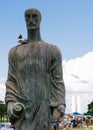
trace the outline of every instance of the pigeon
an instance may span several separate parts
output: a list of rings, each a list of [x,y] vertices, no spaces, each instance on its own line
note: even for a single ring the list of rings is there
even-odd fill
[[[18,38],[18,43],[25,44],[27,44],[27,40],[23,38],[21,34],[20,34]]]

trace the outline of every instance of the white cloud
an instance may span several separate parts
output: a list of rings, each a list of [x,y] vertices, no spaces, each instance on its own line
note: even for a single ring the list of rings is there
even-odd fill
[[[85,107],[86,104],[86,108],[87,106],[86,102],[87,103],[88,103],[90,98],[90,103],[93,99],[93,96],[92,97],[91,94],[92,92],[92,96],[93,94],[93,52],[90,52],[84,55],[84,56],[73,59],[66,61],[64,59],[63,64],[63,72],[64,80],[66,88],[66,90],[68,93],[72,92],[70,93],[74,94],[76,93],[73,93],[77,91],[79,95],[80,94],[82,93],[81,97],[83,95],[82,99],[84,98],[84,94],[86,94],[85,99],[86,100],[84,106]],[[82,109],[84,110],[86,109]],[[68,101],[67,102],[68,104]]]
[[[0,100],[4,101],[5,93],[5,84],[4,83],[0,83]]]
[[[4,101],[5,95],[5,86],[6,76],[6,72],[8,71],[4,70],[0,70],[0,100]]]

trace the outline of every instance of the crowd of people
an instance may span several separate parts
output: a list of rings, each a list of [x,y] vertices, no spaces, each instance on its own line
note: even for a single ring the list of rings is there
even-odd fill
[[[70,115],[66,115],[58,122],[53,122],[52,125],[52,130],[61,130],[65,129],[66,130],[70,130],[77,127],[93,127],[93,118],[90,118],[86,116],[81,116],[83,117],[79,116]]]

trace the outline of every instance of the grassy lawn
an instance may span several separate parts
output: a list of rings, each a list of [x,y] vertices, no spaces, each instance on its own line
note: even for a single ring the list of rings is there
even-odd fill
[[[66,129],[69,130],[93,130],[93,127],[85,128],[87,127],[83,128],[72,128]],[[61,130],[66,130],[65,128],[63,129],[58,129]]]
[[[92,128],[73,128],[69,130],[93,130],[93,126]]]

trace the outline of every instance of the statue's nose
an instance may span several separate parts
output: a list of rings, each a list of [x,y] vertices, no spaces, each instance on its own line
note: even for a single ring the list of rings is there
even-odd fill
[[[33,17],[31,15],[29,23],[31,24],[35,24],[35,21]]]
[[[34,21],[33,20],[32,16],[30,16],[30,22]]]
[[[33,20],[32,15],[29,20],[29,24],[33,24],[34,21]]]

